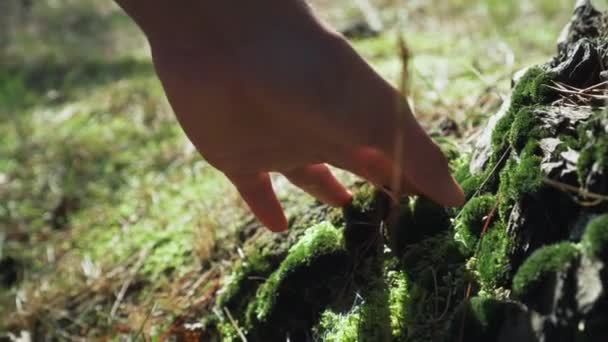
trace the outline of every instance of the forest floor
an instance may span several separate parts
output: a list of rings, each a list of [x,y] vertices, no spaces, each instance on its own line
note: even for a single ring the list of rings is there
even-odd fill
[[[207,310],[231,265],[231,261],[239,257],[244,227],[258,228],[242,202],[222,174],[210,167],[187,141],[172,114],[155,75],[143,37],[123,14],[107,1],[40,1],[14,23],[9,36],[0,43],[0,158],[0,336],[43,336],[74,340],[84,337],[158,340],[178,332],[187,323],[195,323]],[[385,28],[379,36],[352,40],[355,47],[386,79],[396,83],[402,73],[397,38],[401,32],[413,54],[410,65],[411,99],[418,117],[430,131],[441,129],[448,118],[464,146],[473,139],[481,124],[497,110],[511,86],[511,75],[523,67],[545,61],[555,51],[555,39],[571,14],[572,1],[542,0],[531,2],[491,0],[376,1]],[[362,13],[350,1],[315,1],[315,9],[336,27],[345,28],[363,19]],[[283,198],[298,191],[277,176],[274,183]]]

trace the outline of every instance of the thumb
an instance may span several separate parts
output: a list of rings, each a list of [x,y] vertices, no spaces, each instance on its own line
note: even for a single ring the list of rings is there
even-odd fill
[[[235,186],[242,197],[258,220],[269,229],[274,232],[282,232],[287,230],[288,224],[282,208],[274,192],[269,174],[266,173],[252,174],[225,174]]]

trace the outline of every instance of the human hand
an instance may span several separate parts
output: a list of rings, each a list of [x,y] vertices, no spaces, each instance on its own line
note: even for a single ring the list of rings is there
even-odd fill
[[[392,186],[392,190],[404,194],[423,194],[443,205],[456,206],[465,200],[462,191],[450,175],[445,157],[419,125],[397,91],[379,76],[351,47],[345,40],[320,24],[304,9],[290,8],[280,16],[272,15],[244,31],[212,36],[189,32],[190,38],[180,40],[188,43],[150,39],[156,69],[179,121],[189,138],[207,161],[226,175],[261,222],[273,231],[287,230],[287,221],[272,188],[269,172],[280,172],[294,184],[329,205],[340,206],[347,205],[353,196],[332,174],[327,164],[350,171],[379,186]],[[264,13],[252,15],[259,19]]]

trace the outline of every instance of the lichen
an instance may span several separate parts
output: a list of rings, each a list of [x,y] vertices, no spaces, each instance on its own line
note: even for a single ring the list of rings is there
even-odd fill
[[[534,252],[524,263],[519,269],[514,277],[512,287],[514,296],[525,301],[526,299],[533,298],[540,287],[550,276],[568,269],[572,263],[579,255],[579,250],[574,244],[567,242],[557,244],[544,247]]]

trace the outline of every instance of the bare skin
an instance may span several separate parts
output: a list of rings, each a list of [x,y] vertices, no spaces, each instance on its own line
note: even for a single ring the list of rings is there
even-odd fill
[[[287,229],[287,220],[272,188],[269,172],[280,172],[294,184],[321,201],[333,206],[343,206],[351,201],[352,195],[332,174],[327,164],[350,171],[379,186],[390,185],[400,194],[422,194],[445,206],[459,206],[465,201],[462,191],[450,174],[445,157],[419,125],[397,91],[379,76],[352,48],[342,37],[318,21],[302,0],[223,1],[183,0],[178,5],[167,1],[116,0],[143,30],[149,40],[157,73],[180,123],[189,138],[207,161],[227,176],[260,221],[271,230],[279,232]]]

